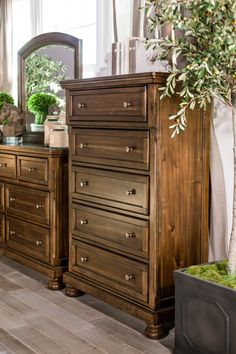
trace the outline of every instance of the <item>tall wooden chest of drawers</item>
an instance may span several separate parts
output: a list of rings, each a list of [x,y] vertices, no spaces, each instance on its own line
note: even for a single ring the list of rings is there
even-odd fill
[[[179,103],[175,97],[160,100],[159,87],[163,86],[167,75],[159,73],[144,73],[100,78],[64,81],[62,85],[67,90],[67,121],[70,133],[69,164],[70,208],[70,225],[69,270],[63,276],[68,296],[80,295],[84,292],[91,294],[144,320],[147,324],[145,335],[151,338],[160,338],[166,335],[173,324],[174,296],[173,270],[207,260],[208,246],[208,230],[209,120],[208,113],[191,110],[189,124],[186,133],[171,140],[168,116],[176,112]]]
[[[0,189],[1,193],[0,204],[0,224],[1,228],[0,239],[0,251],[9,257],[47,275],[49,278],[48,287],[54,290],[59,289],[63,287],[62,278],[62,273],[67,269],[68,259],[68,149],[52,149],[36,144],[13,145],[0,144]]]

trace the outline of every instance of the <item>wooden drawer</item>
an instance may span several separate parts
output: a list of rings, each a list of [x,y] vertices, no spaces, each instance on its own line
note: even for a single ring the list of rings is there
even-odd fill
[[[149,232],[148,227],[148,222],[134,218],[124,216],[117,214],[96,209],[73,203],[72,206],[72,229],[73,237],[84,239],[84,241],[90,241],[118,250],[129,253],[131,255],[139,256],[148,259],[148,236]]]
[[[4,214],[0,214],[0,243],[5,243],[5,216]]]
[[[143,302],[147,302],[148,288],[148,266],[140,262],[135,261],[122,256],[117,255],[111,252],[100,249],[82,242],[77,241],[73,239],[72,242],[72,271],[79,273],[83,277],[92,281],[126,296],[139,300]]]
[[[40,222],[45,224],[49,224],[49,193],[47,192],[37,190],[29,188],[8,184],[6,186],[6,210],[7,214],[10,214],[32,220]]]
[[[79,120],[80,121],[86,120],[87,121],[108,121],[141,122],[146,122],[147,119],[146,114],[146,87],[135,87],[133,88],[102,89],[98,90],[76,91],[70,91],[70,114],[69,121],[72,123]]]
[[[18,159],[18,179],[22,181],[25,181],[39,184],[46,185],[48,184],[48,161],[47,159],[39,158],[33,158],[29,157],[19,156]]]
[[[103,170],[98,170],[90,168],[85,168],[74,166],[72,166],[72,197],[107,205],[144,214],[148,214],[149,202],[149,180],[148,176],[141,176],[133,174],[112,172]]]
[[[27,222],[10,217],[7,217],[6,222],[6,242],[9,247],[27,255],[34,258],[44,261],[49,262],[49,230],[45,228],[37,226]]]
[[[16,165],[16,156],[14,155],[0,154],[0,177],[11,178],[16,179],[17,174]]]
[[[72,159],[77,161],[93,163],[127,167],[130,168],[135,168],[147,170],[149,169],[149,134],[147,131],[117,130],[106,130],[84,129],[72,129],[71,142]]]
[[[2,182],[0,182],[0,212],[3,212],[5,208],[5,203],[4,199],[5,201],[4,194],[4,183]]]

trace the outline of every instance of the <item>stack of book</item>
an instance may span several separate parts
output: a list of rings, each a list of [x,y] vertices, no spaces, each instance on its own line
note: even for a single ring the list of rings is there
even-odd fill
[[[166,60],[160,60],[156,59],[160,53],[160,49],[156,50],[150,49],[146,49],[145,39],[139,38],[130,38],[122,42],[112,43],[112,63],[111,67],[112,71],[111,74],[114,75],[134,73],[155,71],[160,72],[169,72],[169,62]]]

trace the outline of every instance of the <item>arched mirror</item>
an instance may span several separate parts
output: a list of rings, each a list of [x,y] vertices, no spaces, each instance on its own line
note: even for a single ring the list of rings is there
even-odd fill
[[[18,52],[18,104],[25,116],[26,120],[26,128],[29,133],[30,129],[30,123],[34,121],[34,116],[27,111],[27,100],[33,93],[42,92],[51,93],[59,97],[62,107],[65,96],[64,91],[60,89],[59,80],[80,78],[82,75],[82,41],[75,37],[64,33],[56,32],[51,32],[36,36],[24,45]]]

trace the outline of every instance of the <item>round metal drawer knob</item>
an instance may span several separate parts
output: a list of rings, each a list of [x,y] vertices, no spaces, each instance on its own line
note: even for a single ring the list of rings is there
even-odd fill
[[[42,208],[42,205],[41,204],[37,204],[35,205],[36,209],[38,209]]]
[[[80,187],[84,187],[88,185],[88,181],[81,180],[80,183]]]
[[[135,195],[136,194],[136,190],[134,189],[126,191],[125,195],[126,193],[126,196],[132,195]]]
[[[84,219],[81,219],[80,222],[81,226],[82,225],[88,224],[88,220]]]
[[[79,145],[81,149],[83,149],[87,147],[87,144],[85,143],[80,143],[80,145]]]
[[[130,107],[132,104],[131,102],[125,101],[123,103],[123,107],[126,108]]]
[[[88,262],[88,257],[81,257],[80,260],[81,264],[82,263]]]
[[[126,145],[125,150],[127,153],[135,149],[133,148],[135,147],[128,146],[127,147]]]
[[[135,238],[135,234],[132,232],[127,232],[125,235],[125,236],[127,239],[131,238]]]
[[[7,167],[7,163],[0,163],[0,167],[5,168]]]
[[[11,202],[15,201],[15,197],[11,197],[9,198],[10,202]]]
[[[42,241],[38,241],[37,239],[36,244],[38,246],[40,246],[44,243]]]
[[[28,168],[28,171],[31,172],[36,172],[38,170],[35,168]]]
[[[85,108],[85,104],[83,103],[78,103],[78,108],[80,109]]]
[[[131,281],[129,280],[134,279],[134,274],[125,274],[125,280],[127,281]]]
[[[10,235],[15,235],[17,233],[13,230],[10,230],[9,234],[10,232]]]

